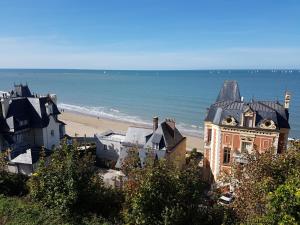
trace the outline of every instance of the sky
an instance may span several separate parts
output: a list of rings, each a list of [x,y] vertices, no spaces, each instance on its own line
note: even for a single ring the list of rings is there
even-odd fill
[[[194,0],[84,0],[0,0],[0,68],[65,68],[88,69],[285,69],[300,69],[300,0]]]

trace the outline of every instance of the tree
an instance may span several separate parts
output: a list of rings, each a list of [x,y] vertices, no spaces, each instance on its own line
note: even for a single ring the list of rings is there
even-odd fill
[[[0,152],[0,194],[3,194],[7,196],[11,196],[15,195],[18,196],[22,196],[28,193],[28,190],[26,184],[27,179],[26,175],[9,173],[7,170],[7,154],[9,154],[5,151],[6,152]]]
[[[300,163],[300,152],[298,151],[290,150],[279,155],[275,154],[270,150],[265,153],[260,154],[256,151],[246,156],[247,163],[243,165],[235,165],[233,172],[233,179],[237,181],[238,187],[236,190],[236,199],[233,205],[233,208],[237,214],[240,221],[246,223],[253,223],[276,224],[286,219],[283,218],[297,218],[294,214],[295,210],[299,210],[299,205],[295,206],[296,202],[294,202],[297,198],[297,194],[299,190],[299,183],[293,181],[299,179]],[[285,199],[286,195],[290,197],[289,199]]]
[[[267,210],[266,215],[261,220],[266,224],[292,224],[296,225],[300,223],[300,171],[296,171],[295,174],[289,175],[285,183],[280,185],[273,191],[269,193],[267,197],[268,201],[267,206]]]
[[[103,215],[109,218],[114,213],[118,213],[121,207],[122,199],[118,192],[109,188],[104,187],[102,177],[98,174],[95,165],[94,167],[95,158],[89,153],[78,150],[77,145],[70,146],[65,142],[63,142],[62,147],[54,151],[50,159],[42,158],[38,169],[29,180],[30,194],[31,198],[42,203],[44,207],[57,210],[63,215],[67,217],[71,215],[81,215],[94,213],[98,215]]]
[[[145,167],[142,169],[130,170],[132,171],[125,186],[125,201],[123,213],[126,224],[173,224],[177,225],[192,224],[221,224],[223,217],[223,211],[215,209],[208,205],[204,194],[207,186],[201,179],[200,168],[194,163],[189,164],[187,167],[180,170],[171,163],[163,159],[157,160],[153,156],[148,158]]]
[[[187,163],[190,163],[192,161],[194,162],[195,161],[199,163],[202,159],[203,157],[203,153],[197,151],[197,148],[193,148],[191,152],[190,153],[189,157],[187,159]]]

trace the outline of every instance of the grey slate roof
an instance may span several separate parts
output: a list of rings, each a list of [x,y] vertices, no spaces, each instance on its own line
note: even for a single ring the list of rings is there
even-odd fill
[[[42,149],[38,148],[31,148],[24,150],[24,151],[17,154],[16,155],[11,161],[11,162],[16,163],[25,164],[29,164],[31,165],[37,163],[41,155],[42,151]],[[44,150],[45,157],[47,157],[51,155],[52,153],[52,151],[46,150]]]
[[[244,112],[250,110],[256,113],[256,117],[255,128],[259,128],[260,123],[266,120],[271,120],[275,123],[277,128],[290,128],[288,120],[289,120],[289,115],[288,110],[285,109],[284,106],[277,101],[253,101],[247,102],[241,101],[239,88],[236,81],[225,81],[223,86],[215,103],[211,105],[208,111],[205,121],[209,121],[215,124],[220,125],[223,120],[229,117],[233,117],[239,125],[241,123],[241,119]]]
[[[159,146],[159,150],[163,149],[170,150],[176,145],[184,138],[176,127],[172,128],[168,123],[169,122],[163,121],[165,122],[162,122],[153,134],[149,139],[145,145],[144,148],[153,148],[154,145],[158,145]]]
[[[0,114],[0,131],[3,136],[7,142],[11,144],[13,139],[9,136],[13,135],[12,131],[14,132],[20,130],[28,128],[43,128],[48,126],[50,119],[47,113],[46,104],[52,104],[52,114],[57,121],[57,122],[61,122],[55,117],[60,113],[56,105],[50,97],[46,96],[40,97],[36,97],[32,95],[27,85],[15,85],[15,90],[10,92],[11,94],[11,99],[9,103],[8,110],[5,118]],[[26,121],[26,123],[23,122]]]
[[[26,128],[42,128],[48,126],[49,122],[49,117],[46,111],[46,103],[49,103],[53,105],[53,115],[58,115],[60,113],[57,107],[50,98],[46,97],[39,98],[35,98],[33,102],[30,98],[14,98],[11,102],[7,114],[6,119],[13,118],[13,123],[8,122],[9,127],[14,129],[15,131],[20,130]],[[24,120],[28,120],[28,124],[22,126],[19,122]]]
[[[17,84],[19,85],[14,85],[14,89],[15,90],[11,91],[12,96],[15,97],[33,97],[33,96],[30,91],[28,86],[27,85]]]
[[[125,145],[126,143],[131,144],[143,145],[146,143],[147,139],[148,136],[152,134],[152,129],[148,128],[140,127],[130,126],[127,131],[126,134],[124,141]]]
[[[236,81],[225,81],[221,90],[217,98],[216,102],[226,101],[230,100],[231,101],[240,101],[241,99],[240,93],[238,85]]]

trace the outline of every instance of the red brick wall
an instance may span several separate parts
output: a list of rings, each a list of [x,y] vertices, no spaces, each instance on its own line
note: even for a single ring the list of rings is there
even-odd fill
[[[254,144],[257,150],[261,153],[262,153],[269,149],[269,148],[273,147],[273,138],[268,136],[260,135],[259,135],[255,137]]]

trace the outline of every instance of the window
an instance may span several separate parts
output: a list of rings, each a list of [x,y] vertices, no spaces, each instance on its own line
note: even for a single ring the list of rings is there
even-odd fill
[[[207,143],[210,143],[211,141],[211,139],[212,129],[207,129]]]
[[[51,130],[51,136],[54,136],[54,130]]]
[[[244,126],[247,127],[252,127],[253,125],[253,117],[247,116],[245,116],[244,119]]]
[[[241,148],[241,152],[244,153],[251,153],[252,151],[252,143],[250,142],[242,142]]]
[[[231,149],[227,147],[224,147],[224,153],[223,160],[223,164],[229,164],[230,162],[230,155]]]
[[[103,145],[103,149],[106,150],[107,150],[107,145]]]

